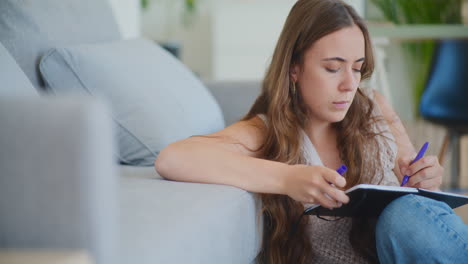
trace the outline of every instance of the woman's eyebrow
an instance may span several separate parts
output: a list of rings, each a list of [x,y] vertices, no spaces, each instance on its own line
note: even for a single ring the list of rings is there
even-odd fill
[[[321,61],[335,61],[333,60],[337,61],[342,62],[347,62],[347,60],[343,58],[339,57],[333,57],[329,58],[326,58]],[[355,61],[355,63],[358,62],[364,61],[365,58],[363,57]]]

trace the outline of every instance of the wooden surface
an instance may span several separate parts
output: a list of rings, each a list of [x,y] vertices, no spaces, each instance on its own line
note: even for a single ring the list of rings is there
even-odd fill
[[[46,250],[10,249],[0,249],[0,264],[92,264],[94,263],[85,251],[81,251],[53,250]]]
[[[460,143],[461,144],[460,159],[460,187],[463,188],[468,188],[468,136],[463,136]]]
[[[468,205],[465,205],[458,208],[454,209],[455,213],[462,218],[465,224],[468,225]],[[465,193],[465,195],[468,195],[468,193]]]
[[[445,127],[428,122],[423,120],[407,121],[402,120],[405,127],[409,137],[414,146],[417,152],[426,141],[430,143],[427,151],[425,155],[431,155],[438,156],[438,155],[443,144],[443,141],[447,131]],[[443,181],[442,188],[446,188],[450,186],[451,172],[450,168],[451,160],[451,154],[448,150],[445,156],[444,169]]]

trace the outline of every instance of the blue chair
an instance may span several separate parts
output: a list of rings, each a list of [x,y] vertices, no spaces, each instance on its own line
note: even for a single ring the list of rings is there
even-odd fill
[[[460,172],[460,146],[459,142],[462,135],[468,133],[468,40],[443,40],[439,44],[435,55],[431,74],[421,99],[420,110],[422,117],[432,122],[446,126],[448,130],[447,136],[439,158],[442,159],[448,142],[452,151],[451,178],[451,188],[458,188]]]

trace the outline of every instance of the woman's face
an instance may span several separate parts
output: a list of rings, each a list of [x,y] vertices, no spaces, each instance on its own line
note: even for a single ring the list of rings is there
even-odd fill
[[[314,122],[324,122],[333,123],[343,120],[353,100],[361,79],[361,68],[364,61],[365,51],[365,41],[362,31],[355,25],[353,26],[344,28],[323,37],[314,43],[305,53],[302,67],[296,65],[291,70],[291,74],[292,80],[297,82],[300,93],[309,110],[310,114],[309,119]]]

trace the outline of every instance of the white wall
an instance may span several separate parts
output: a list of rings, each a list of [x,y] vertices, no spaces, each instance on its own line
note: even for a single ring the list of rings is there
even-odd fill
[[[256,80],[262,78],[287,15],[296,0],[198,0],[198,12],[192,24],[188,27],[182,24],[183,16],[183,1],[165,0],[153,0],[148,10],[143,11],[142,17],[143,35],[160,42],[177,42],[181,44],[182,48],[181,60],[203,79],[224,80]],[[364,14],[364,0],[346,0],[355,7],[360,14]]]
[[[182,47],[181,60],[203,79],[220,80],[245,80],[254,79],[262,79],[266,64],[273,51],[274,46],[287,14],[295,0],[200,0],[197,13],[190,26],[183,25],[183,6],[176,3],[172,0],[153,1],[149,9],[143,12],[143,35],[160,42],[179,42]]]
[[[414,120],[416,108],[414,104],[413,94],[414,86],[414,68],[418,66],[408,57],[401,45],[401,42],[395,41],[391,41],[385,49],[386,53],[385,70],[387,74],[389,88],[394,109],[399,115],[402,120]],[[372,87],[378,89],[378,87]]]
[[[112,8],[119,27],[120,31],[122,35],[125,39],[131,38],[135,38],[141,36],[141,15],[140,0],[108,0]]]
[[[232,80],[245,79],[257,80],[262,78],[271,58],[276,44],[287,16],[295,1],[293,0],[282,0],[278,1],[266,0],[259,0],[242,3],[238,1],[225,1],[214,6],[212,17],[212,34],[211,39],[213,47],[212,54],[212,61],[213,65],[212,78],[218,80]]]
[[[354,8],[360,16],[364,17],[365,16],[366,8],[366,0],[343,0],[352,6],[354,7]]]

